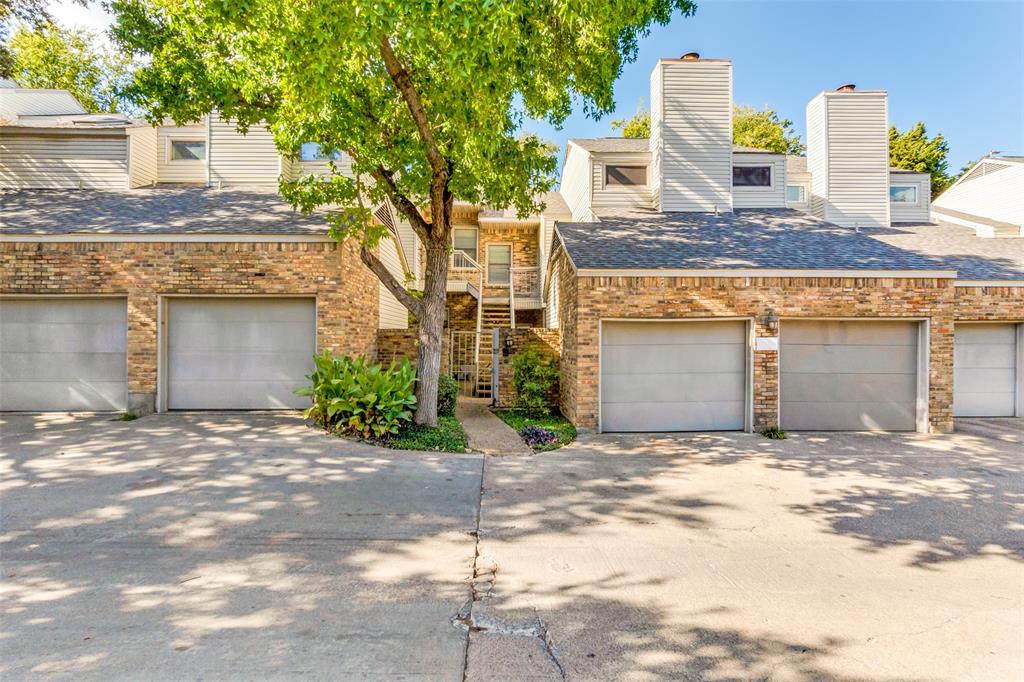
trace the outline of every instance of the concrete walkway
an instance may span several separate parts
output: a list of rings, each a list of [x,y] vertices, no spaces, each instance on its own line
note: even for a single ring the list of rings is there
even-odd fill
[[[467,434],[471,450],[489,455],[533,455],[532,449],[526,445],[515,431],[490,411],[488,398],[466,398],[460,397],[455,413],[463,425]]]

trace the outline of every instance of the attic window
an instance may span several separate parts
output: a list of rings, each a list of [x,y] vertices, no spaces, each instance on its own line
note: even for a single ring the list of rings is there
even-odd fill
[[[609,165],[605,165],[605,187],[624,186],[643,186],[647,185],[647,166]]]
[[[733,187],[772,187],[772,182],[771,165],[765,165],[763,166],[733,166]]]

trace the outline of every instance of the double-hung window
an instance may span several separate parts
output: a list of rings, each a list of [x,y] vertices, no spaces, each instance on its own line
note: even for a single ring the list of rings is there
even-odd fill
[[[487,246],[487,283],[496,285],[509,284],[511,280],[511,276],[512,248],[510,244],[491,244]]]
[[[475,228],[455,228],[453,231],[453,246],[454,250],[463,252],[474,261],[478,263],[478,230]]]

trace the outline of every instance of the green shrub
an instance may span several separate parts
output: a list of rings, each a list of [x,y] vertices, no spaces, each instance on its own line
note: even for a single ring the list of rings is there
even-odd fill
[[[761,435],[769,439],[782,440],[787,438],[787,435],[785,431],[778,427],[767,427],[759,431]]]
[[[531,414],[547,415],[550,411],[551,393],[559,376],[559,372],[557,360],[545,357],[535,349],[528,348],[517,353],[513,360],[513,385],[516,395],[516,406]]]
[[[458,381],[451,376],[446,374],[439,375],[437,405],[437,411],[439,416],[454,416],[458,397],[460,392],[460,385]]]
[[[322,355],[314,357],[316,371],[308,376],[312,385],[296,389],[297,394],[311,397],[313,404],[304,414],[324,429],[353,434],[366,438],[387,439],[398,433],[403,425],[411,422],[416,401],[414,393],[415,371],[406,359],[399,366],[393,362],[386,370],[379,364],[368,364],[364,358],[333,357],[326,349]]]

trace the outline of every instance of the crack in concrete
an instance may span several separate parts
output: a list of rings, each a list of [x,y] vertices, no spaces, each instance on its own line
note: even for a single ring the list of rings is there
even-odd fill
[[[470,533],[475,539],[475,546],[472,575],[469,581],[470,594],[468,600],[450,620],[452,625],[466,632],[462,680],[466,682],[469,662],[469,651],[473,633],[489,635],[524,637],[537,640],[562,681],[568,679],[557,650],[547,627],[538,614],[525,623],[516,623],[495,617],[486,612],[483,603],[491,597],[497,577],[498,567],[494,561],[481,555],[480,546],[480,523],[487,455],[482,457],[481,474],[481,484],[476,513],[476,529]]]

